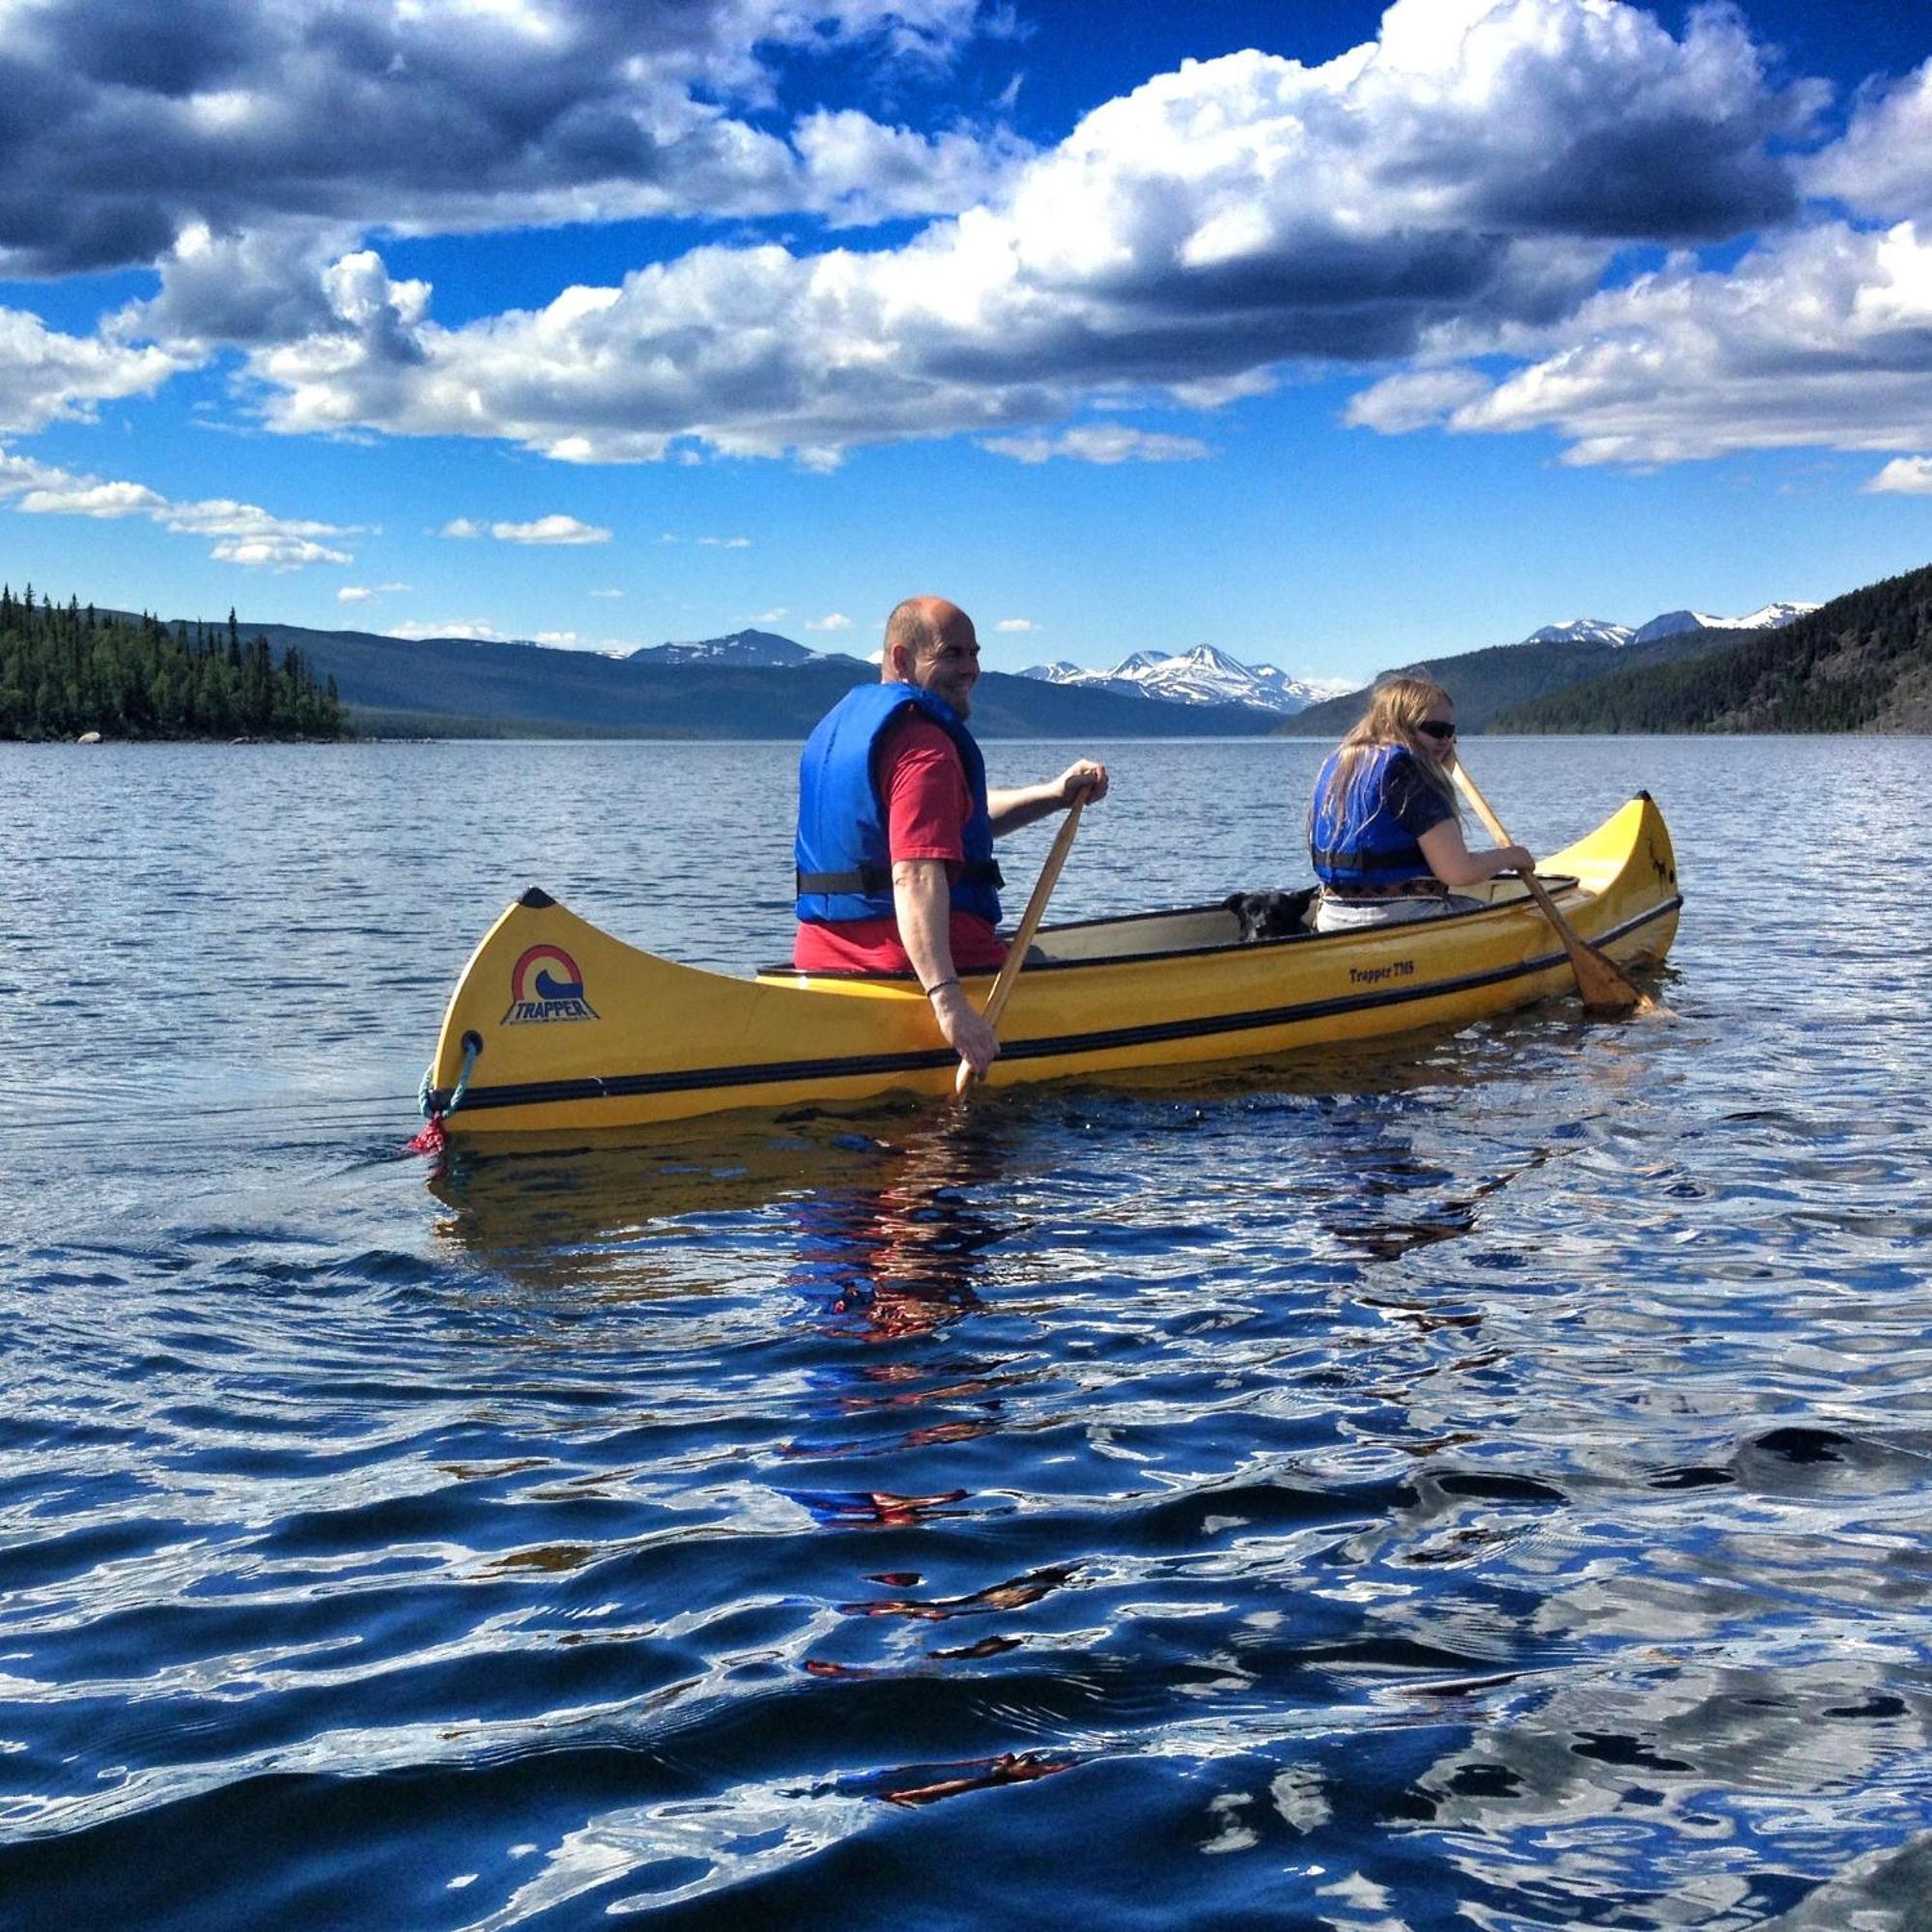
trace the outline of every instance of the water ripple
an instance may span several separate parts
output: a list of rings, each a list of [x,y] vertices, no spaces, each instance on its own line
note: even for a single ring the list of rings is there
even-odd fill
[[[564,887],[621,931],[712,964],[778,951],[757,894],[712,919],[710,867],[638,867],[653,785],[716,799],[745,846],[784,808],[789,753],[722,747],[359,748],[286,794],[272,753],[86,765],[59,817],[101,832],[82,852],[43,824],[20,970],[54,985],[63,958],[104,958],[31,1026],[0,1008],[14,1079],[0,1118],[17,1185],[0,1206],[0,1896],[34,1924],[577,1926],[641,1912],[668,1925],[1036,1924],[1074,1914],[1112,1926],[1910,1926],[1926,1874],[1932,1366],[1922,1311],[1930,1215],[1904,1178],[1925,1167],[1926,952],[1837,894],[1831,986],[1807,918],[1851,800],[1919,794],[1925,747],[1867,746],[1891,786],[1846,791],[1831,746],[1791,745],[1779,867],[1720,847],[1708,829],[1760,747],[1492,747],[1532,843],[1568,828],[1579,769],[1656,768],[1694,894],[1662,1027],[1595,1027],[1562,1005],[1363,1053],[930,1108],[755,1120],[589,1149],[456,1155],[433,1175],[397,1151],[445,973],[497,908],[498,883],[451,886],[422,848],[425,822],[497,823],[503,789],[537,802],[496,864]],[[1319,747],[1224,747],[1257,796],[1289,795]],[[1187,759],[1140,746],[1116,770],[1188,810]],[[1866,857],[1903,865],[1917,836],[1858,805]],[[1151,818],[1148,890],[1199,894]],[[1234,831],[1228,861],[1268,877],[1275,828]],[[167,866],[135,865],[134,810],[174,829]],[[1066,911],[1102,911],[1112,877],[1073,867]],[[159,938],[114,952],[110,901]],[[285,862],[234,868],[238,841],[260,836]]]

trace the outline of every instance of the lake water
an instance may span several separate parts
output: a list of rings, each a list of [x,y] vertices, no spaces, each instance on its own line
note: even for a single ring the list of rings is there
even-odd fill
[[[1472,742],[1471,767],[1518,838],[1548,851],[1647,785],[1672,823],[1688,901],[1659,1023],[1588,1023],[1571,1002],[1345,1059],[1307,1058],[1180,1080],[725,1122],[568,1154],[410,1156],[414,1091],[453,976],[496,912],[530,882],[639,944],[732,970],[786,952],[792,747],[629,744],[0,750],[8,888],[0,936],[0,1924],[27,1927],[583,1928],[637,1914],[672,1927],[1922,1927],[1932,1882],[1932,1324],[1927,1321],[1929,985],[1922,829],[1932,741],[1621,740]],[[1055,903],[1069,918],[1301,881],[1300,809],[1322,746],[1110,745],[1116,795],[1087,818]],[[995,782],[1043,776],[1082,747],[991,746]],[[1049,831],[1009,842],[1022,898]]]

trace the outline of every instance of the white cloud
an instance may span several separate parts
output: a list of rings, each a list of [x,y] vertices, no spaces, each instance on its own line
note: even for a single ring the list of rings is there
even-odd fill
[[[789,614],[786,607],[776,607],[753,618],[752,622],[755,625],[773,624],[781,621]]]
[[[29,434],[60,420],[91,420],[100,402],[149,394],[199,358],[186,352],[151,346],[135,347],[99,336],[80,338],[50,329],[37,317],[16,309],[0,308],[0,434]]]
[[[806,629],[816,632],[842,632],[852,628],[852,620],[840,612],[832,612],[821,618],[807,621]]]
[[[750,539],[740,536],[729,537],[702,536],[696,540],[699,545],[736,550],[752,548]]]
[[[249,567],[265,567],[287,572],[317,563],[350,563],[354,558],[348,554],[305,539],[282,535],[263,535],[218,541],[210,553],[214,559]]]
[[[549,0],[526,6],[411,0],[202,0],[173,8],[92,6],[69,3],[6,9],[10,89],[35,110],[7,133],[7,192],[0,200],[0,272],[50,273],[154,263],[196,231],[228,238],[331,223],[400,233],[454,233],[669,215],[741,216],[826,209],[844,220],[950,211],[982,189],[1013,145],[995,136],[983,158],[970,134],[923,138],[846,115],[816,117],[800,128],[798,148],[756,124],[775,104],[781,68],[806,58],[837,59],[853,76],[912,58],[941,64],[980,27],[977,0],[723,0],[716,4],[611,6],[607,0]],[[262,327],[239,298],[190,270],[163,294],[190,333],[212,328],[224,314],[246,340]],[[870,186],[854,177],[869,160],[880,172]]]
[[[165,498],[148,487],[126,482],[97,482],[65,478],[63,472],[48,470],[48,478],[61,478],[24,492],[14,506],[26,514],[72,515],[106,520],[137,515],[159,518],[169,507]]]
[[[984,137],[955,130],[927,137],[904,128],[888,128],[855,110],[818,111],[804,118],[791,136],[813,191],[812,202],[839,222],[867,224],[900,216],[962,211],[988,200],[1033,151],[1007,130],[997,130]]]
[[[1127,462],[1158,462],[1201,459],[1210,454],[1208,446],[1198,439],[1141,431],[1124,425],[1102,424],[1073,427],[1053,436],[1042,435],[985,439],[982,447],[1033,466],[1060,456],[1105,466]]]
[[[351,604],[367,602],[373,599],[376,593],[371,587],[356,585],[345,585],[338,588],[336,595],[338,601]]]
[[[548,546],[578,546],[601,544],[611,541],[612,531],[589,525],[568,515],[551,514],[524,524],[497,522],[490,526],[490,534],[497,540],[524,545]]]
[[[541,631],[535,634],[534,641],[545,646],[562,648],[576,647],[582,640],[579,633],[572,631]]]
[[[1010,453],[1103,462],[1202,454],[1196,440],[1089,427],[1045,434],[1091,399],[1167,393],[1201,408],[1255,392],[1289,361],[1390,360],[1442,348],[1449,329],[1473,346],[1552,324],[1591,290],[1625,242],[1698,243],[1789,217],[1797,202],[1774,142],[1804,129],[1821,99],[1815,86],[1776,91],[1736,14],[1694,9],[1681,40],[1617,0],[1396,0],[1378,40],[1318,68],[1254,51],[1183,66],[1090,113],[1055,150],[1011,164],[989,199],[892,247],[802,255],[776,244],[700,247],[606,287],[566,289],[546,306],[443,327],[433,320],[418,283],[392,283],[373,255],[345,256],[320,279],[328,321],[249,355],[271,428],[497,437],[571,463],[781,455],[822,470],[854,444],[963,433],[1022,439]],[[805,139],[828,182],[903,145],[829,115]]]
[[[1386,429],[1412,429],[1430,418],[1460,432],[1550,431],[1566,440],[1568,464],[1661,464],[1755,449],[1810,446],[1864,451],[1918,450],[1932,444],[1932,369],[1923,347],[1932,336],[1932,238],[1908,221],[1877,234],[1832,222],[1786,235],[1751,251],[1726,272],[1700,270],[1689,257],[1590,299],[1549,335],[1541,355],[1497,383],[1464,370],[1398,376],[1370,389],[1351,406],[1350,419]]]
[[[384,635],[401,639],[448,639],[476,641],[509,641],[506,635],[483,620],[446,620],[439,623],[412,622],[389,626]]]
[[[1033,620],[1021,618],[1009,618],[999,620],[994,627],[997,633],[1022,634],[1035,632],[1038,628]]]
[[[456,518],[443,525],[440,534],[447,539],[468,540],[481,537],[484,533],[483,526],[473,520],[467,518]]]
[[[1863,486],[1866,492],[1878,494],[1932,495],[1932,459],[1924,456],[1895,458],[1884,466],[1877,475]]]
[[[626,592],[621,588],[609,587],[591,590],[588,594],[593,598],[605,600],[621,600],[626,596]]]
[[[1904,215],[1932,219],[1932,61],[1910,76],[1889,85],[1870,87],[1861,96],[1843,138],[1799,164],[1799,177],[1807,194],[1839,199],[1855,213],[1885,221]]]
[[[1369,427],[1386,434],[1399,434],[1437,423],[1489,394],[1492,384],[1476,371],[1461,367],[1409,371],[1386,379],[1350,400],[1345,412],[1345,420],[1356,426]]]
[[[217,561],[285,570],[316,563],[350,563],[351,554],[314,540],[356,534],[355,530],[315,521],[280,518],[258,506],[227,498],[175,501],[143,485],[80,476],[26,458],[0,455],[0,499],[11,497],[22,514],[78,516],[100,520],[141,516],[172,532],[216,539],[210,554]]]

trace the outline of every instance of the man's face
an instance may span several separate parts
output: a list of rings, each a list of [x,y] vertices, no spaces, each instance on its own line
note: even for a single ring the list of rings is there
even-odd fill
[[[937,641],[912,658],[910,681],[943,697],[962,719],[970,714],[970,696],[980,673],[980,648],[972,621],[956,610],[941,627]]]

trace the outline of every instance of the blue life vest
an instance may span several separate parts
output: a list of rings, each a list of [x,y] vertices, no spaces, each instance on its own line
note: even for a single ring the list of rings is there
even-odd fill
[[[911,711],[923,712],[945,729],[960,752],[972,802],[962,832],[963,866],[951,887],[951,908],[998,923],[1002,876],[995,861],[983,757],[962,720],[942,697],[913,684],[886,682],[856,687],[816,725],[801,758],[799,813],[795,851],[798,920],[826,924],[893,916],[895,911],[886,809],[877,789],[874,754],[888,726]]]
[[[1359,756],[1339,806],[1330,800],[1330,785],[1341,753],[1330,754],[1316,781],[1309,817],[1309,839],[1312,867],[1322,883],[1344,890],[1393,886],[1435,877],[1415,837],[1399,823],[1387,800],[1387,783],[1395,762],[1414,755],[1404,746],[1383,744]]]

